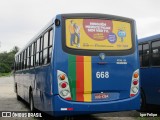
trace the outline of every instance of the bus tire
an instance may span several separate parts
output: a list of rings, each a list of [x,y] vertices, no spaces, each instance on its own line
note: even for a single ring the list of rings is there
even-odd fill
[[[30,95],[29,99],[29,103],[30,111],[33,112],[34,112],[35,108],[34,110],[34,103],[32,91],[30,91],[30,93],[29,97]]]
[[[146,109],[146,100],[145,95],[143,91],[144,90],[141,90],[141,94],[140,105],[140,111],[145,111]]]
[[[16,96],[18,101],[22,100],[21,99],[21,97],[17,94]]]
[[[16,88],[16,97],[19,102],[21,99],[22,98],[18,95],[18,91],[17,84],[15,90]]]

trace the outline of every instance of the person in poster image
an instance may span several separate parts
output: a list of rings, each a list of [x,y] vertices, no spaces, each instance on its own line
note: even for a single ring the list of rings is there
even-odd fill
[[[80,28],[75,22],[74,27],[75,31],[75,35],[77,38],[77,47],[80,47]]]
[[[75,30],[73,20],[72,21],[71,19],[69,28],[70,34],[70,44],[72,47],[74,43],[75,45]]]

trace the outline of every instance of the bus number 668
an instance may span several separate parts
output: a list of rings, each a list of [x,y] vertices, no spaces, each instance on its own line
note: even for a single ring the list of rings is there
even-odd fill
[[[99,78],[109,78],[109,72],[107,71],[105,72],[96,72],[96,77]]]

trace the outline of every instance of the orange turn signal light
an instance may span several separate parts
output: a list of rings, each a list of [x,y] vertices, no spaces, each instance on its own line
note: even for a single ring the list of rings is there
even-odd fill
[[[138,78],[139,76],[139,74],[138,73],[134,73],[134,78]]]
[[[60,79],[63,80],[65,80],[65,75],[63,73],[61,76],[60,74]]]

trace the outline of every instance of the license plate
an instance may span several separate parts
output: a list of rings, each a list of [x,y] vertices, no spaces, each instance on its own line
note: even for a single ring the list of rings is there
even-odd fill
[[[96,94],[95,95],[95,99],[104,99],[108,98],[108,94],[104,93],[98,93]]]

